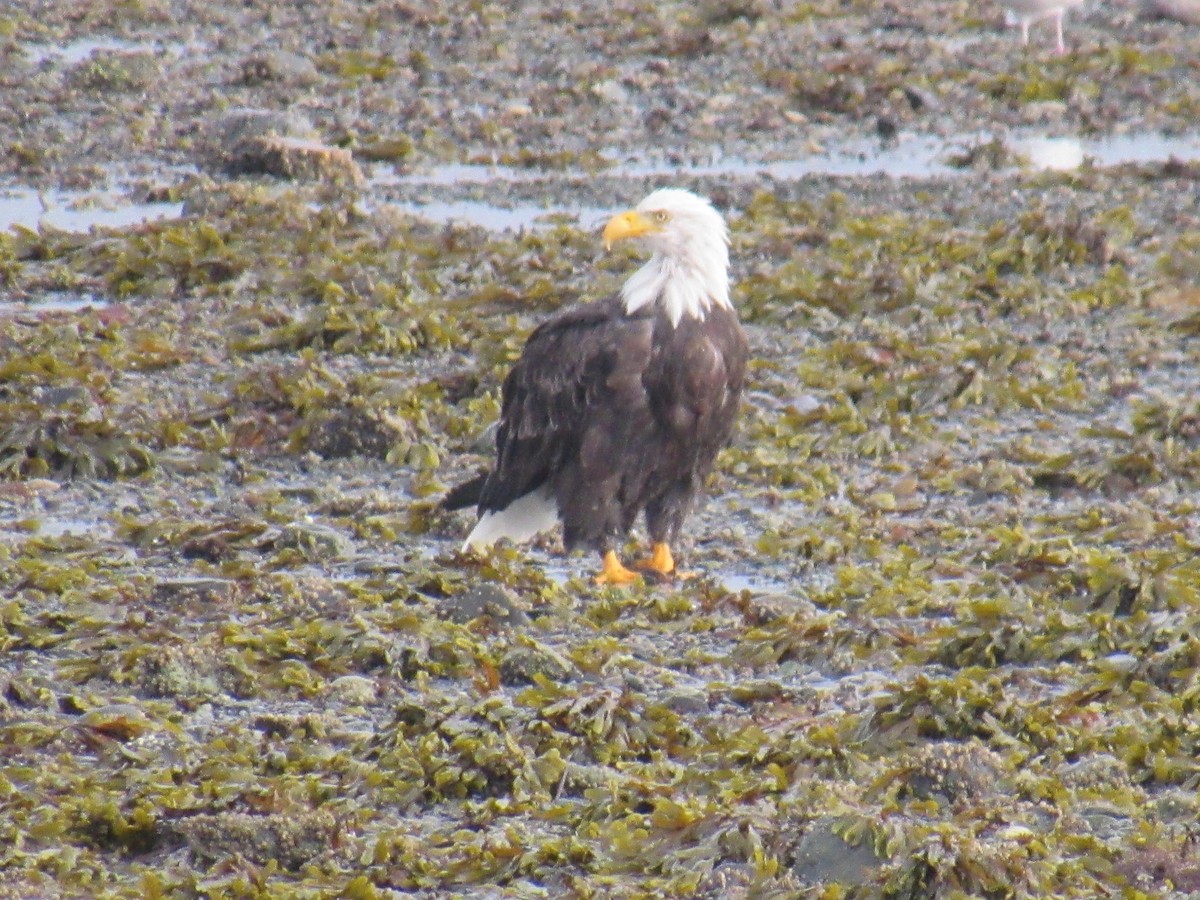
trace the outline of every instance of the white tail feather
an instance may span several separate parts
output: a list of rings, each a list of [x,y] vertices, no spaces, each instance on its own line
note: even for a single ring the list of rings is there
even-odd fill
[[[557,506],[549,490],[543,486],[520,497],[503,510],[486,512],[480,518],[463,545],[463,550],[487,548],[503,537],[519,543],[527,541],[542,532],[550,530],[559,522]]]

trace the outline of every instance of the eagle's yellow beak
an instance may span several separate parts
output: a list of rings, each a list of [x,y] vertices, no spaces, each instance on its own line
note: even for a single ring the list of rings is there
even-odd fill
[[[630,238],[638,237],[657,230],[655,223],[635,210],[629,210],[611,218],[604,229],[603,238],[606,251],[611,249],[616,242]]]

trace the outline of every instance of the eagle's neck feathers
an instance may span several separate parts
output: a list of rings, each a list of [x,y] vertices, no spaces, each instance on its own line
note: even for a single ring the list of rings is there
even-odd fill
[[[714,241],[697,245],[692,252],[685,255],[670,255],[657,251],[647,263],[628,279],[621,290],[626,312],[631,314],[656,302],[676,327],[685,315],[703,321],[712,305],[730,308],[727,247],[722,234]]]

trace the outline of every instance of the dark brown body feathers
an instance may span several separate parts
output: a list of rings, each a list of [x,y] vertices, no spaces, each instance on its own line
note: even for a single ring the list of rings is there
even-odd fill
[[[654,306],[628,315],[618,297],[570,310],[536,328],[504,383],[495,467],[488,475],[453,490],[446,501],[478,498],[479,513],[499,510],[544,485],[556,502],[567,548],[586,547],[604,552],[627,534],[642,511],[652,540],[673,542],[715,462],[716,455],[730,440],[743,386],[748,351],[745,338],[734,311],[714,305],[702,321],[685,315],[676,326]]]

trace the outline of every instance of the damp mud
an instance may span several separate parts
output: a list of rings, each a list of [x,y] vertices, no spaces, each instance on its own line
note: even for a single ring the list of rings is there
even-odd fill
[[[1200,79],[1200,29],[1120,1],[1071,9],[1063,57],[1042,23],[1026,49],[987,4],[675,3],[79,4],[15,2],[0,17],[0,615],[0,897],[696,897],[1187,896],[1199,891],[1200,677]],[[667,183],[710,195],[731,224],[734,295],[754,352],[740,426],[676,555],[690,577],[614,590],[592,585],[593,558],[563,555],[555,537],[478,556],[459,552],[470,519],[437,509],[439,495],[485,465],[503,377],[533,326],[563,307],[614,291],[639,262],[635,252],[603,253],[604,219]]]

